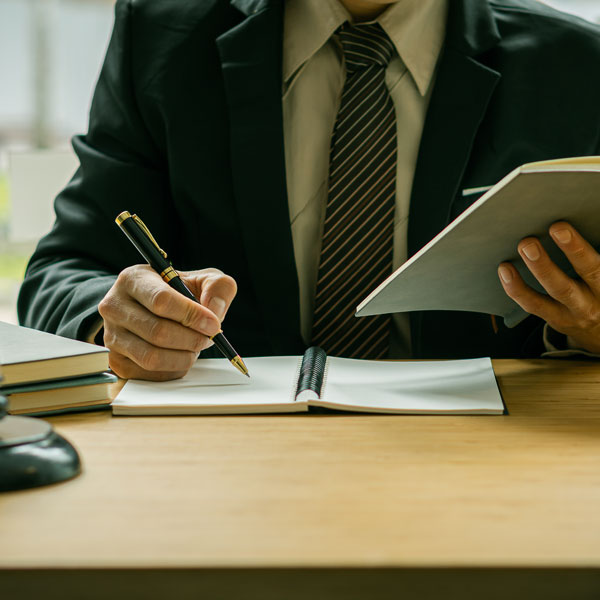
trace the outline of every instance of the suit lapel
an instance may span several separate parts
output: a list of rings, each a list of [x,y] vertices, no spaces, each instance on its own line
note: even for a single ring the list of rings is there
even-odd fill
[[[449,4],[448,24],[444,49],[436,75],[435,87],[430,103],[422,137],[412,190],[408,236],[408,256],[412,255],[428,242],[447,225],[451,205],[456,194],[468,163],[476,134],[483,119],[493,92],[501,76],[476,58],[498,43],[500,36],[488,2],[480,0],[452,0]],[[423,313],[414,313],[410,316],[414,356],[421,356],[421,326]]]
[[[412,189],[408,241],[408,255],[412,255],[438,233],[447,223],[450,205],[454,198],[469,159],[473,142],[500,74],[481,63],[474,57],[497,43],[499,35],[488,4],[479,0],[453,0],[450,5],[445,47],[437,71],[435,85],[424,127]]]
[[[232,0],[232,4],[247,17],[217,39],[229,112],[231,156],[234,192],[241,223],[247,260],[264,321],[275,353],[289,351],[290,345],[299,341],[299,295],[289,216],[285,175],[281,91],[281,70],[283,2],[264,0]]]

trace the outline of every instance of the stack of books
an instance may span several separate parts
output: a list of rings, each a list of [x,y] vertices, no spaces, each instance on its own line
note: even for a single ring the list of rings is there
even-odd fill
[[[108,349],[36,330],[0,322],[0,393],[8,398],[9,414],[44,415],[69,411],[79,411],[110,406],[110,385],[117,381],[116,377],[108,371]]]

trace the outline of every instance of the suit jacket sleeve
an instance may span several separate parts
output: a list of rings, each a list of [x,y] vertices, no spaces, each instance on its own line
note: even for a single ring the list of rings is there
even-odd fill
[[[51,232],[42,239],[30,261],[18,300],[18,313],[21,324],[77,339],[85,339],[89,331],[98,320],[97,305],[116,280],[116,276],[125,266],[142,262],[141,258],[115,225],[114,218],[123,210],[141,213],[151,229],[156,228],[157,239],[164,240],[165,233],[158,225],[166,220],[164,216],[170,204],[162,157],[145,123],[145,117],[138,106],[138,95],[142,82],[135,80],[135,59],[132,40],[132,4],[128,1],[119,1],[116,6],[115,26],[93,100],[88,134],[73,138],[73,146],[80,162],[80,167],[70,182],[55,200],[56,221]]]

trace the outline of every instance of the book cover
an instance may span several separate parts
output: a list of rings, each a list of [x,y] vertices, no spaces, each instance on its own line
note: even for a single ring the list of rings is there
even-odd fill
[[[512,262],[526,283],[541,293],[545,293],[518,255],[517,244],[526,236],[536,236],[553,261],[570,276],[576,276],[569,262],[548,235],[548,228],[552,223],[562,220],[569,221],[593,246],[600,247],[600,157],[583,157],[527,164],[513,171],[469,207],[423,248],[402,265],[357,306],[357,316],[421,310],[449,310],[478,312],[502,316],[506,325],[511,328],[528,316],[504,291],[497,275],[497,266],[504,261]]]
[[[75,377],[108,371],[108,350],[103,347],[16,325],[0,322],[0,373],[3,378],[0,383],[0,389],[5,386],[31,382]]]
[[[110,385],[118,380],[116,376],[110,373],[102,373],[89,376],[1,387],[2,394],[6,396],[9,402],[8,409],[10,414],[45,414],[59,411],[64,412],[70,410],[107,406],[110,402]]]

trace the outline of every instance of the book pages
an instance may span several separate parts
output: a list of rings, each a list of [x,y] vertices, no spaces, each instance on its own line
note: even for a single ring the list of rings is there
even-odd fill
[[[134,414],[233,414],[307,411],[306,403],[296,402],[294,397],[299,365],[299,357],[244,358],[250,374],[250,379],[239,372],[225,359],[199,359],[184,378],[165,382],[130,380],[126,383],[113,404],[113,413],[117,415]]]
[[[363,412],[442,414],[501,414],[504,408],[489,358],[446,361],[370,361],[328,357],[320,398],[311,390],[309,396],[294,400],[298,379],[301,357],[287,357],[245,358],[251,376],[248,380],[223,359],[211,359],[199,360],[184,378],[168,382],[128,381],[112,405],[115,415],[231,414],[305,412],[311,406]]]
[[[311,402],[311,405],[354,411],[415,414],[501,414],[504,409],[490,359],[486,358],[440,361],[368,361],[329,357],[326,381],[320,400]]]

